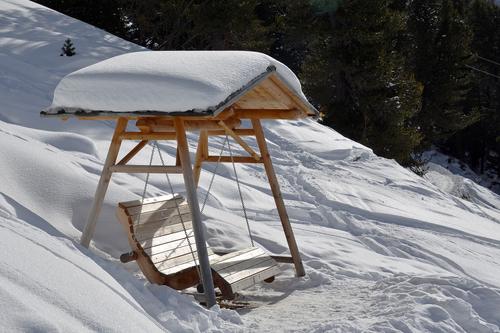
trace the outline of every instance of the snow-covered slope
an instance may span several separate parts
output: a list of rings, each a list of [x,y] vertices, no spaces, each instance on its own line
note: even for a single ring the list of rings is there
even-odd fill
[[[478,175],[464,163],[452,157],[433,149],[426,152],[422,156],[424,161],[426,161],[426,178],[441,188],[448,192],[457,196],[465,198],[470,201],[479,200],[487,202],[492,193],[500,193],[500,178],[491,170],[487,170],[482,175]],[[484,188],[490,189],[492,191],[484,191]],[[483,186],[477,186],[478,183]]]
[[[481,193],[479,197],[488,199],[470,201],[453,195],[437,181],[433,183],[410,172],[393,161],[377,157],[368,149],[310,120],[291,122],[268,122],[264,124],[275,166],[308,274],[303,280],[295,278],[291,267],[283,265],[283,273],[273,283],[259,285],[244,292],[242,296],[259,306],[238,312],[226,310],[204,310],[189,298],[163,286],[152,286],[144,281],[133,262],[124,266],[116,258],[128,249],[127,241],[113,214],[117,202],[138,197],[143,191],[144,175],[114,175],[98,225],[92,251],[81,248],[77,242],[89,209],[112,130],[111,123],[39,119],[38,111],[50,104],[56,83],[68,73],[103,59],[140,48],[75,20],[25,0],[0,0],[0,234],[2,238],[0,264],[0,331],[187,331],[408,332],[500,332],[500,198],[490,192]],[[231,167],[222,165],[204,211],[210,243],[217,247],[244,247],[249,242]],[[259,165],[238,166],[255,241],[269,251],[279,254],[286,252],[286,244],[265,176]],[[77,56],[59,57],[60,48],[67,37],[74,41]],[[154,176],[147,195],[161,194],[166,187],[162,176]],[[214,166],[209,166],[202,173],[199,195],[204,198]],[[160,147],[172,160],[176,147],[161,142]],[[214,140],[210,148],[216,155],[223,142]],[[184,191],[180,177],[174,179],[176,191]],[[139,163],[148,163],[147,151],[137,157]],[[194,133],[189,138],[193,148],[197,137]]]

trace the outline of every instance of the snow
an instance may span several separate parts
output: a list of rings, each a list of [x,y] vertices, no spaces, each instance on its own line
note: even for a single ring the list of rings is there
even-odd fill
[[[56,88],[52,105],[45,111],[50,114],[88,111],[136,112],[140,111],[169,113],[178,112],[214,112],[221,111],[226,101],[239,91],[245,88],[269,72],[276,71],[293,90],[306,101],[297,78],[284,64],[262,53],[245,51],[143,51],[119,55],[71,73],[62,79]]]
[[[473,198],[471,193],[466,193],[468,187],[474,187],[474,191],[482,192],[485,187],[493,192],[500,193],[500,182],[496,173],[492,170],[486,169],[484,173],[480,175],[477,174],[464,163],[435,149],[433,149],[424,153],[422,157],[424,161],[427,161],[426,165],[427,171],[426,176],[431,182],[438,181],[439,176],[436,174],[440,174],[448,178],[454,178],[446,180],[449,182],[446,188],[447,192],[455,195]],[[484,193],[488,196],[492,195],[489,190]],[[476,186],[478,184],[483,186]],[[447,181],[443,179],[441,181]]]
[[[238,312],[217,308],[205,310],[190,297],[166,287],[148,284],[134,263],[121,264],[117,257],[130,248],[115,215],[116,202],[138,198],[143,191],[145,175],[113,175],[90,251],[81,247],[78,243],[92,200],[112,132],[114,122],[39,119],[38,111],[49,104],[58,81],[69,73],[107,58],[142,49],[102,31],[28,1],[4,0],[0,4],[0,170],[2,175],[0,189],[0,331],[6,331],[207,332],[500,332],[500,197],[484,188],[438,167],[432,168],[423,179],[393,161],[378,157],[369,149],[312,120],[264,122],[270,150],[307,274],[303,279],[296,278],[290,265],[282,264],[283,272],[271,284],[259,284],[241,293],[241,298],[255,306]],[[204,213],[210,246],[228,249],[246,247],[249,241],[231,165],[220,165]],[[262,165],[237,166],[254,239],[258,245],[275,254],[287,254],[287,245]],[[152,175],[147,196],[165,195],[166,183],[162,175]],[[206,165],[202,172],[199,191],[200,203],[205,196],[215,165]],[[68,36],[74,41],[77,53],[75,57],[59,57],[60,48]],[[175,160],[175,145],[163,142],[159,145],[168,163]],[[223,142],[222,138],[209,141],[211,154],[218,154]],[[134,164],[149,163],[149,148],[134,158]],[[172,177],[175,192],[184,193],[182,177]],[[192,132],[189,137],[191,151],[195,149],[197,134]],[[246,153],[233,142],[234,153]],[[251,147],[257,149],[256,141],[248,140]]]

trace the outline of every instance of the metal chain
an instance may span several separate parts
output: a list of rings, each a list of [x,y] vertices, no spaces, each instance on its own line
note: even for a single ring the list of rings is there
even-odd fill
[[[220,164],[221,159],[223,154],[226,142],[228,142],[228,139],[227,134],[225,140],[222,145],[222,146],[216,165],[214,172],[212,174],[211,180],[209,184],[209,186],[205,195],[201,210],[200,212],[203,213],[204,209],[214,181],[215,177],[217,173],[218,168]]]
[[[249,223],[242,193],[238,176],[235,165],[231,147],[227,134],[226,135],[226,140],[228,143],[228,149],[230,156],[237,185],[239,195],[242,206],[245,219],[249,236],[252,247],[254,247],[254,243]]]
[[[147,189],[149,181],[150,173],[146,173],[146,178],[143,190],[141,200],[141,208],[144,203],[144,201],[146,194]],[[141,223],[142,213],[142,207],[139,213],[139,215],[138,221],[133,225],[138,225]],[[150,158],[149,165],[150,167],[152,164],[152,163],[154,155],[154,147],[153,147]]]
[[[180,211],[179,205],[175,197],[175,193],[171,182],[168,173],[165,173],[169,186],[174,202],[176,207],[177,213],[181,221],[181,222],[188,244],[198,275],[201,279],[201,274],[200,269],[197,262],[196,257],[194,254],[193,248],[191,242],[190,242],[186,227]],[[165,166],[165,163],[159,147],[157,141],[154,141],[153,152],[155,148],[155,146],[158,151],[158,152],[162,166]]]

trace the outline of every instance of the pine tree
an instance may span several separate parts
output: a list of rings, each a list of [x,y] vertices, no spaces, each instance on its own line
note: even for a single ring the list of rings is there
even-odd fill
[[[206,1],[174,0],[170,1],[158,0],[143,1],[139,0],[130,0],[125,2],[122,10],[129,23],[129,39],[148,48],[157,50],[190,49],[204,50],[241,49],[267,51],[269,46],[269,40],[266,36],[267,32],[255,15],[255,11],[258,1],[254,0],[242,1],[238,0],[218,1]]]
[[[126,26],[121,10],[122,5],[130,0],[107,0],[103,1],[89,0],[34,0],[36,2],[60,12],[105,30],[120,37],[125,38]]]
[[[460,130],[477,121],[477,110],[465,102],[471,87],[471,71],[467,67],[474,58],[470,47],[472,34],[470,28],[455,7],[452,0],[431,0],[427,1],[415,1],[411,3],[410,15],[411,19],[410,26],[416,49],[414,63],[416,79],[423,84],[422,109],[417,120],[424,136],[424,148],[433,144],[443,144],[447,139]]]
[[[75,49],[71,40],[70,38],[66,39],[62,48],[61,47],[62,53],[61,52],[60,56],[68,56],[68,57],[72,56],[76,54]]]
[[[315,50],[304,67],[304,82],[306,90],[314,96],[322,95],[320,99],[324,113],[323,122],[351,138],[371,147],[377,154],[395,159],[404,164],[410,164],[412,160],[411,155],[413,148],[420,143],[419,133],[412,121],[420,106],[420,87],[406,67],[398,45],[401,34],[405,27],[405,17],[403,12],[392,9],[390,0],[373,0],[368,2],[359,0],[345,0],[334,14],[329,15],[330,30],[327,38],[317,42],[321,51]],[[314,75],[310,78],[307,73]]]
[[[468,21],[473,31],[472,48],[478,55],[472,66],[484,72],[472,71],[472,77],[473,87],[466,102],[470,105],[476,106],[479,110],[479,121],[461,131],[449,139],[446,143],[449,153],[468,163],[477,172],[482,173],[489,169],[496,169],[497,174],[500,172],[500,80],[496,76],[500,76],[500,66],[493,62],[500,62],[499,56],[500,52],[500,8],[496,5],[487,0],[475,0],[471,5],[468,11]],[[488,75],[483,72],[493,74]]]

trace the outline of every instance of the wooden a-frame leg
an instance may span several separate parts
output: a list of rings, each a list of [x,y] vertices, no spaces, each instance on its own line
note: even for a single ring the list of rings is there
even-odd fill
[[[263,130],[259,119],[252,119],[251,121],[254,129],[256,138],[264,165],[265,169],[270,185],[280,218],[281,222],[292,257],[297,276],[304,276],[305,272],[294,235],[283,200],[280,188],[274,170],[266,142]]]
[[[98,216],[102,207],[103,200],[111,178],[112,173],[109,168],[113,166],[116,161],[122,141],[120,136],[126,129],[128,119],[124,118],[119,118],[117,122],[116,126],[108,152],[103,168],[98,184],[94,197],[94,200],[84,229],[81,237],[80,244],[83,246],[88,248],[94,233]]]
[[[205,153],[206,149],[204,148],[208,146],[208,134],[207,130],[206,130],[201,129],[200,132],[199,138],[198,145],[195,157],[195,161],[193,169],[195,185],[198,187],[199,179],[200,179],[201,169],[203,160],[208,156]]]
[[[178,153],[183,171],[184,181],[186,190],[187,198],[190,208],[192,216],[192,227],[195,239],[201,276],[208,308],[216,304],[215,294],[211,268],[210,266],[204,233],[199,205],[189,153],[189,151],[184,124],[182,119],[176,118],[174,121],[177,139],[177,145]]]

